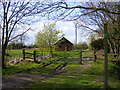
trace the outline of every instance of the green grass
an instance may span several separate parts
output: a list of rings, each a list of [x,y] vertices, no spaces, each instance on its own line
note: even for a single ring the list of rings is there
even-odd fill
[[[60,88],[99,88],[103,86],[104,85],[103,80],[104,80],[103,76],[104,76],[103,72],[104,74],[103,69],[103,62],[101,61],[97,61],[96,63],[90,62],[91,66],[89,66],[89,68],[83,66],[79,64],[69,64],[65,70],[63,70],[67,72],[60,75],[56,75],[58,76],[54,77],[42,82],[38,82],[30,86],[29,88],[53,88],[51,89]],[[118,88],[120,87],[119,82],[113,80],[115,80],[115,79],[111,77],[109,77],[109,86],[112,88]],[[115,82],[112,82],[113,81]]]
[[[64,73],[53,78],[47,80],[43,82],[39,82],[35,84],[34,84],[29,88],[97,88],[103,85],[102,81],[101,83],[97,83],[96,81],[93,81],[94,76],[81,73],[85,70],[85,69],[78,64],[69,64],[66,69],[67,73]]]
[[[44,68],[37,71],[32,72],[32,73],[37,74],[47,74],[53,69],[59,65],[61,64],[52,64]]]
[[[63,76],[62,78],[62,76],[58,78],[52,78],[44,82],[39,82],[31,86],[30,88],[53,88],[51,89],[58,88],[97,88],[102,86],[104,84],[102,83],[96,83],[96,81],[83,80],[82,81],[80,77],[76,77],[72,76],[70,77],[66,76],[68,77]],[[84,78],[86,78],[85,76]]]
[[[49,72],[57,67],[57,66],[65,64],[63,63],[67,61],[70,59],[64,58],[59,57],[61,56],[56,56],[58,57],[48,59],[42,62],[43,63],[45,64],[43,65],[51,63],[49,62],[55,60],[55,61],[58,60],[60,61],[55,62],[44,68],[37,71],[32,72],[32,73],[37,74],[46,74],[51,73]]]
[[[75,64],[72,63],[68,65],[67,66],[65,70],[63,70],[67,72],[65,73],[63,73],[47,80],[46,81],[34,83],[33,85],[29,86],[29,88],[49,88],[47,89],[52,88],[52,89],[61,88],[98,88],[103,87],[104,83],[103,84],[104,79],[103,76],[104,78],[103,65],[103,61],[96,61],[98,62],[93,63],[95,62],[89,62],[87,63],[92,65],[88,67],[85,67],[85,66],[75,63],[77,64],[73,63]],[[109,87],[112,88],[120,88],[120,84],[119,86],[120,81],[116,80],[112,77],[109,76]]]
[[[33,62],[21,62],[21,63],[13,65],[7,66],[6,69],[3,69],[2,72],[3,75],[15,74],[15,73],[29,69],[34,68],[35,68],[41,65],[42,64],[40,64]]]
[[[17,49],[19,50],[7,50],[7,54],[8,52],[9,56],[7,56],[7,58],[8,61],[15,59],[15,58],[20,59],[18,58],[23,58],[22,51],[22,49]],[[69,58],[79,58],[80,53],[78,52],[70,51],[72,52],[53,52],[55,55],[58,55],[64,58],[66,57]],[[83,52],[83,57],[91,57],[92,54],[90,53],[93,51],[87,50],[88,51],[84,50],[82,50],[86,52]],[[37,51],[37,55],[41,55],[39,56],[44,55],[49,55],[49,52],[45,51],[43,52],[40,50],[35,50]],[[29,53],[33,53],[35,51],[33,50],[25,50],[25,52]],[[26,54],[26,58],[27,57],[33,58],[33,55]],[[28,58],[27,58],[25,59],[30,59]],[[59,54],[57,54],[57,53],[58,53]]]
[[[91,75],[103,76],[104,72],[104,70],[103,63],[96,61],[98,62],[92,63],[92,66],[86,69],[83,73],[85,73]]]
[[[6,53],[10,55],[6,57],[7,59],[7,61],[14,60],[12,59],[18,58],[16,59],[21,58],[22,58],[22,50],[18,49],[19,50],[7,50],[7,52]]]
[[[83,55],[83,57],[93,57],[93,50],[88,50],[84,52],[83,53],[82,55]],[[84,50],[83,50],[84,51]]]
[[[115,57],[111,56],[112,55],[108,54],[108,59],[111,60],[115,59]]]
[[[47,59],[41,62],[42,63],[28,62],[21,62],[17,64],[7,66],[6,69],[3,69],[2,72],[3,75],[15,74],[15,73],[29,69],[36,68],[39,66],[40,67],[46,64],[49,64],[51,62],[49,61],[58,60],[60,59],[60,61],[52,64],[51,66],[43,69],[39,71],[33,72],[34,73],[43,73],[48,72],[51,68],[56,66],[60,64],[63,64],[64,63],[66,59],[62,59],[64,58],[58,56],[58,57]]]
[[[7,57],[8,62],[9,61],[16,58],[19,59],[19,58],[23,58],[23,53],[22,55],[23,50],[21,49],[15,49],[11,50],[7,50],[7,53],[10,55],[8,56]],[[33,50],[25,50],[25,52],[29,53],[33,53],[35,51]],[[33,55],[30,55],[30,57],[33,57]],[[26,58],[28,56],[26,53]],[[41,50],[36,50],[39,51]]]
[[[81,65],[77,63],[73,63],[73,62],[68,64],[66,68],[65,68],[63,72],[66,72],[59,75],[55,75],[57,76],[50,78],[45,81],[35,83],[27,88],[50,88],[54,89],[59,88],[98,88],[103,87],[104,83],[103,84],[104,78],[104,62],[102,61],[97,60],[97,62],[87,61],[83,61],[83,63],[86,63],[86,67],[85,65]],[[46,67],[37,71],[32,72],[32,74],[48,74],[50,71],[51,70],[55,68],[59,65],[63,64],[65,62],[70,60],[71,56],[74,58],[79,58],[79,52],[72,53],[64,56],[64,51],[63,54],[57,55],[55,52],[56,56],[54,58],[48,59],[44,61],[40,64],[33,62],[24,62],[17,64],[9,66],[7,66],[7,69],[3,69],[3,75],[15,74],[16,73],[20,71],[23,71],[27,69],[35,68],[42,65],[50,63],[50,61],[61,59],[61,60]],[[113,74],[114,74],[114,65],[111,63],[109,63],[109,67],[108,67],[110,72],[109,73],[109,87],[112,88],[120,88],[120,84],[119,86],[120,81],[116,80],[116,79]],[[10,55],[12,56],[16,55],[20,55],[22,51],[23,50],[11,50],[13,51],[9,51]],[[92,55],[92,51],[88,51],[83,53],[83,57],[91,57]],[[26,50],[26,52],[30,52],[29,53],[33,52],[33,50]],[[45,54],[47,54],[46,52]],[[88,67],[87,65],[88,63]],[[62,59],[63,58],[65,59]]]

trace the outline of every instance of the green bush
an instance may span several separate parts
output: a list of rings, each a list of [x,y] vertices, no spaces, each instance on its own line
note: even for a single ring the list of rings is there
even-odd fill
[[[92,41],[90,45],[91,45],[91,47],[95,50],[99,50],[104,48],[104,44],[103,39],[100,39]]]
[[[84,73],[86,73],[92,75],[97,75],[97,76],[105,74],[104,73],[104,71],[103,62],[98,61],[91,64],[94,64],[92,65],[88,68],[87,67]]]
[[[109,64],[108,68],[109,74],[109,76],[116,78],[117,78],[117,69],[116,71],[117,68],[115,64]]]

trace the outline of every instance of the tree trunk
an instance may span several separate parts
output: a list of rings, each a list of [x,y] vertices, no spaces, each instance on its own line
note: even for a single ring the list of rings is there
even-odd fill
[[[6,55],[6,51],[8,43],[8,40],[6,40],[4,45],[3,41],[2,44],[2,67],[3,69],[6,68],[6,57],[5,59]]]
[[[2,69],[6,68],[6,64],[5,60],[6,48],[5,50],[4,46],[2,46]]]

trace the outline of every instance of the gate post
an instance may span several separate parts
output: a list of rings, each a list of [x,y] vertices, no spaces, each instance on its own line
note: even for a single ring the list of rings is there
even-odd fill
[[[79,54],[80,54],[80,62],[78,63],[82,64],[82,49]]]
[[[41,56],[43,56],[43,49],[41,52]]]
[[[95,49],[94,52],[94,61],[95,63],[97,59],[97,55],[95,54],[97,54]]]
[[[25,60],[25,51],[24,48],[22,54],[23,52],[23,60]]]
[[[37,62],[36,59],[36,51],[34,51],[34,61]]]

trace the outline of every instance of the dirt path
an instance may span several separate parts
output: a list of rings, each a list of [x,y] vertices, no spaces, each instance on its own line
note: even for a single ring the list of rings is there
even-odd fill
[[[45,80],[61,73],[62,73],[62,70],[66,67],[69,62],[66,63],[66,61],[64,64],[52,70],[46,74],[34,74],[30,73],[30,72],[39,70],[46,67],[50,65],[52,63],[48,64],[44,65],[44,66],[33,69],[27,70],[17,73],[13,75],[6,75],[2,76],[2,88],[25,88],[25,87],[30,85],[36,82],[44,81]]]
[[[52,70],[50,71],[53,71],[47,74],[33,74],[28,72],[30,72],[32,71],[27,72],[29,71],[21,72],[17,73],[13,75],[6,75],[2,77],[3,85],[2,83],[2,88],[24,88],[33,84],[33,83],[40,82],[44,81],[50,78],[54,77],[54,76],[62,73],[63,69],[65,69],[65,68],[69,62],[65,62],[63,65],[59,66]],[[83,67],[87,67],[91,65],[88,64],[83,64]]]
[[[3,76],[3,86],[2,84],[3,88],[23,88],[32,84],[36,82],[43,81],[49,78],[55,76],[51,74],[47,75],[32,74],[24,73],[16,73],[18,74],[11,75],[7,76],[9,75],[5,76]]]

